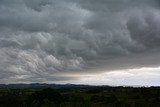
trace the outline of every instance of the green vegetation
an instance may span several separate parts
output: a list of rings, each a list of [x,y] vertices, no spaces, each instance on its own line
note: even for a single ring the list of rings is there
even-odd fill
[[[53,87],[51,88],[18,88],[1,88],[0,91],[0,107],[160,107],[160,88],[157,87],[145,88],[120,87],[104,87],[106,86],[98,87],[92,87],[88,86],[82,87],[74,87],[68,86],[70,87],[63,87],[54,89]]]

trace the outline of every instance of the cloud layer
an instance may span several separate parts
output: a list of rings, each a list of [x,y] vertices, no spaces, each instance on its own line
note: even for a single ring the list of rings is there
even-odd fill
[[[126,0],[66,0],[13,0],[1,0],[0,3],[0,66],[0,83],[17,82],[34,82],[57,81],[75,79],[77,78],[64,76],[58,76],[59,73],[74,72],[92,72],[92,69],[101,67],[107,70],[120,69],[120,68],[127,69],[131,67],[133,68],[149,66],[158,66],[160,62],[159,54],[160,40],[160,13],[159,9],[160,3],[158,0],[142,0],[140,1]]]

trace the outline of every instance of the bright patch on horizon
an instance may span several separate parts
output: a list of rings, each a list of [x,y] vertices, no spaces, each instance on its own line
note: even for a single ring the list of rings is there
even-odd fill
[[[119,85],[128,86],[159,86],[160,84],[160,67],[153,67],[155,68],[149,67],[144,67],[142,68],[133,69],[121,70],[113,71],[109,72],[105,72],[100,74],[84,75],[79,75],[80,79],[79,80],[71,81],[71,83],[83,84],[96,85],[108,85],[121,86]]]

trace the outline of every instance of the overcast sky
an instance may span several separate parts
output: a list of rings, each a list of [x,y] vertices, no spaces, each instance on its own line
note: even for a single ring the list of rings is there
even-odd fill
[[[0,0],[0,83],[33,83],[37,82],[40,83],[70,83],[81,84],[104,85],[143,85],[147,86],[156,85],[160,85],[160,0]]]

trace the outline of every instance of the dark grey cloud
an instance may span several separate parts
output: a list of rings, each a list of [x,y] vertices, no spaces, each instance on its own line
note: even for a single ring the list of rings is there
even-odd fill
[[[131,67],[154,66],[158,66],[160,62],[158,57],[151,57],[154,55],[158,56],[160,43],[160,23],[159,0],[141,0],[141,1],[125,0],[61,0],[0,0],[0,73],[0,78],[2,82],[9,81],[15,82],[22,81],[32,82],[37,81],[41,82],[61,80],[63,78],[56,76],[58,73],[71,72],[93,71],[87,69],[94,68],[99,68],[98,66],[102,67],[108,70],[119,69],[121,68],[126,69]],[[66,80],[72,77],[66,77]]]
[[[130,32],[132,38],[138,42],[139,43],[147,47],[147,48],[151,48],[158,47],[160,46],[160,35],[159,37],[160,31],[159,32],[160,27],[159,24],[160,22],[159,17],[160,17],[158,13],[157,14],[158,10],[152,10],[151,12],[147,12],[147,14],[146,16],[143,12],[142,14],[141,12],[142,16],[138,18],[137,17],[133,17],[128,21],[127,26]],[[144,12],[146,12],[145,10]]]

